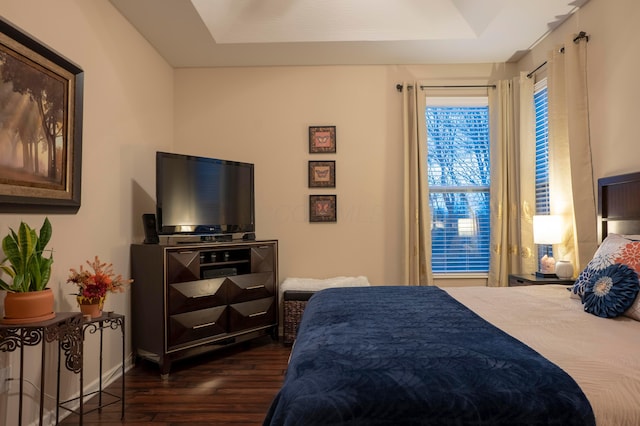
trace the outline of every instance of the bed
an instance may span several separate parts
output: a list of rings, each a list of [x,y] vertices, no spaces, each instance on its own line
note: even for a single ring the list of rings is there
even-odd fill
[[[292,352],[283,387],[276,396],[264,421],[265,425],[543,425],[640,425],[640,306],[637,274],[628,270],[640,267],[640,256],[620,255],[621,248],[640,247],[640,177],[639,173],[599,179],[599,233],[606,238],[573,287],[553,285],[501,288],[480,287],[454,288],[387,286],[327,289],[314,294],[306,307]],[[613,277],[611,291],[586,308],[604,277]],[[610,309],[617,309],[618,313],[611,316]],[[626,272],[625,280],[616,278]]]

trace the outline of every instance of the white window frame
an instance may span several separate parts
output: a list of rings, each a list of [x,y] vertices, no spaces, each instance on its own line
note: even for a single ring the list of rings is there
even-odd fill
[[[488,96],[484,94],[482,95],[468,95],[430,96],[426,96],[425,101],[425,117],[427,107],[489,107],[488,102]],[[490,245],[487,248],[487,271],[454,271],[450,272],[444,271],[434,271],[433,275],[437,278],[486,278],[488,274],[489,263],[491,254],[490,251]],[[459,186],[453,187],[449,187],[429,186],[429,193],[453,191],[456,192],[479,192],[486,193],[488,198],[490,195],[490,183],[485,186],[477,186],[463,187]],[[432,210],[432,219],[431,228],[432,230],[437,226],[433,221],[434,214]],[[490,227],[490,219],[481,225]],[[490,129],[488,129],[487,140],[490,135]],[[489,116],[487,124],[489,127]],[[490,236],[490,228],[488,233]]]

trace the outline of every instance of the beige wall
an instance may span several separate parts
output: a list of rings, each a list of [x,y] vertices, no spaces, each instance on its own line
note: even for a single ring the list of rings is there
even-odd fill
[[[598,178],[625,173],[640,171],[640,140],[634,124],[640,115],[640,87],[637,76],[640,69],[640,59],[636,43],[640,41],[640,35],[636,29],[640,20],[640,3],[636,0],[620,0],[613,2],[605,0],[591,0],[586,6],[537,46],[533,51],[518,64],[521,70],[531,70],[544,61],[548,52],[562,45],[566,37],[584,31],[590,36],[587,48],[587,66],[589,101],[590,126],[595,186]]]
[[[76,310],[70,288],[64,283],[68,270],[96,254],[115,263],[118,271],[129,272],[129,243],[141,241],[140,213],[153,212],[155,184],[153,154],[159,149],[256,163],[257,237],[280,240],[280,279],[290,276],[325,277],[337,275],[367,275],[374,284],[401,283],[402,175],[400,96],[394,85],[400,81],[429,80],[435,84],[481,82],[505,76],[505,67],[490,65],[293,67],[196,69],[172,70],[148,44],[106,0],[3,0],[0,14],[80,65],[85,71],[83,151],[82,208],[76,215],[49,215],[55,229],[51,245],[55,250],[53,285],[59,310]],[[547,51],[564,39],[564,34],[585,30],[592,36],[588,48],[589,89],[595,178],[640,169],[638,141],[633,123],[639,111],[640,85],[634,82],[640,61],[634,43],[638,38],[635,28],[640,16],[640,4],[635,0],[619,0],[613,9],[606,0],[593,0],[517,65],[522,70],[530,70],[544,60]],[[336,193],[338,197],[338,222],[334,224],[308,224],[307,201],[310,193]],[[337,160],[337,187],[335,191],[307,189],[307,161],[324,158]],[[309,155],[307,147],[308,125],[337,125],[338,152],[333,155]],[[45,215],[0,214],[0,236],[23,220],[39,225]],[[119,363],[119,344],[116,333],[107,344],[105,360],[108,370]],[[129,293],[110,297],[106,309],[130,313]],[[86,347],[86,363],[96,366],[96,344]],[[17,372],[17,356],[0,354],[0,367],[10,362]],[[0,395],[0,413],[6,412],[6,396]],[[95,371],[88,369],[86,383],[96,380]],[[75,391],[72,378],[66,378],[69,393]],[[17,386],[11,385],[14,401]]]
[[[42,0],[3,0],[0,12],[3,18],[10,21],[82,67],[85,71],[83,141],[82,205],[77,215],[48,215],[53,225],[53,236],[50,245],[54,250],[53,276],[50,284],[56,295],[56,308],[61,311],[78,311],[71,293],[75,289],[65,282],[69,268],[78,266],[95,255],[112,262],[118,272],[129,274],[129,246],[135,235],[142,235],[140,213],[153,210],[155,183],[153,156],[156,149],[170,147],[173,141],[173,70],[106,0],[58,0],[54,2]],[[39,228],[45,215],[0,214],[0,236],[4,236],[10,227],[16,228],[22,219]],[[120,336],[114,332],[105,334],[105,372],[120,363]],[[97,378],[97,342],[89,339],[85,348],[85,384],[92,386]],[[118,312],[129,313],[129,292],[109,296],[105,308]],[[6,424],[16,424],[17,382],[12,382],[9,418]],[[16,351],[10,356],[0,353],[0,367],[10,362],[12,366],[12,376],[18,376],[18,356]],[[77,376],[63,375],[64,393],[71,394],[77,392]],[[26,400],[24,425],[36,419],[37,412],[29,396]],[[55,396],[55,363],[51,361],[47,377],[52,381],[46,392]],[[0,395],[0,425],[8,411],[6,395]],[[27,395],[37,395],[37,390],[25,385]],[[46,410],[53,409],[53,402],[47,401]],[[36,350],[26,354],[38,358]],[[31,367],[36,362],[28,356]],[[28,368],[34,375],[38,369]]]
[[[423,79],[435,84],[485,83],[504,74],[504,67],[483,64],[447,66],[357,66],[178,69],[175,74],[175,150],[179,152],[256,163],[256,224],[258,238],[274,238],[280,241],[280,280],[290,277],[324,278],[341,275],[366,275],[373,284],[402,284],[402,178],[402,161],[401,94],[394,88],[398,82]],[[308,223],[308,194],[337,194],[338,223]],[[337,128],[337,154],[308,154],[308,126],[334,124]],[[307,187],[308,160],[336,160],[336,189],[311,189]]]

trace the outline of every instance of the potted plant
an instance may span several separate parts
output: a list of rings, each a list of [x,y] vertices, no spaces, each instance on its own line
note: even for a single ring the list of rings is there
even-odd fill
[[[21,221],[17,234],[12,228],[2,241],[2,247],[5,257],[0,264],[0,270],[11,278],[10,282],[3,280],[0,276],[0,288],[8,292],[5,298],[5,314],[2,322],[8,324],[21,324],[42,321],[56,317],[53,310],[54,302],[54,296],[52,291],[46,287],[51,275],[51,266],[53,262],[52,251],[45,249],[50,240],[52,233],[51,222],[46,218],[38,233],[27,224]],[[49,252],[47,257],[45,251]]]
[[[84,269],[82,264],[78,270],[72,268],[67,282],[76,285],[78,288],[76,295],[81,311],[84,315],[89,315],[93,318],[101,316],[104,302],[107,292],[117,293],[118,292],[124,292],[124,287],[134,281],[130,279],[125,279],[119,274],[114,274],[112,263],[102,263],[97,255],[92,262],[86,260],[86,264],[93,270]]]

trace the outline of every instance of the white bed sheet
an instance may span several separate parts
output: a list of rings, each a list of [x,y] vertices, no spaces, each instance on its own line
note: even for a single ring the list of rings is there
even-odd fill
[[[580,300],[571,299],[565,286],[553,285],[530,286],[501,288],[483,287],[452,287],[443,289],[486,320],[530,346],[572,376],[579,385],[591,403],[598,426],[640,426],[640,322],[626,317],[606,319],[584,312]]]

